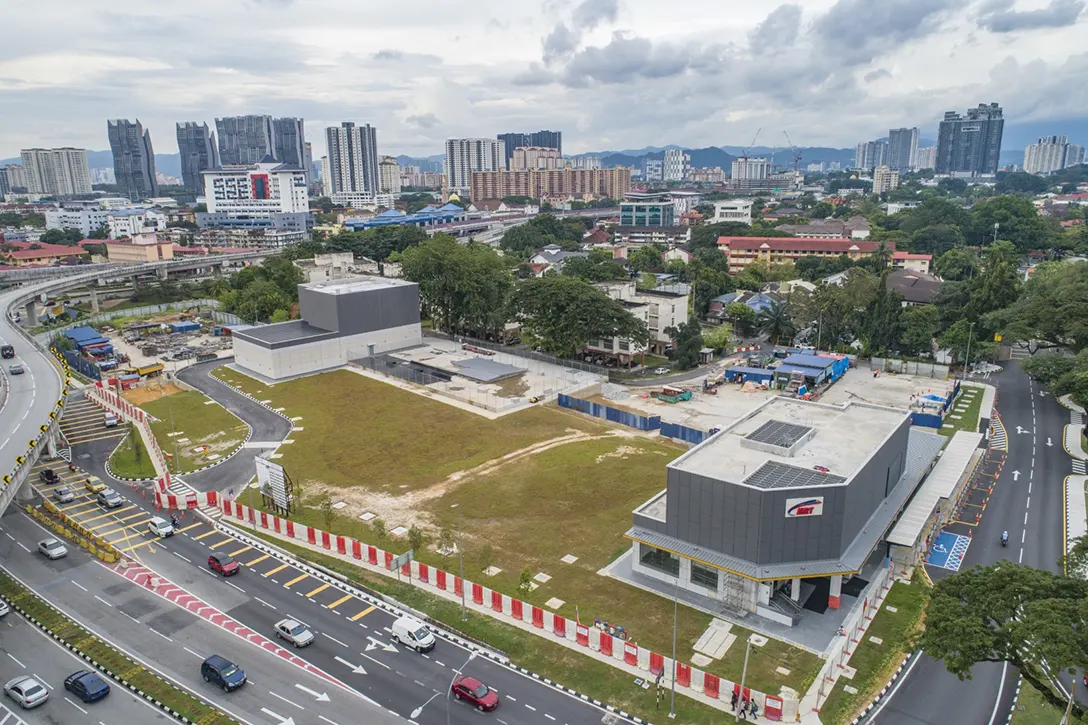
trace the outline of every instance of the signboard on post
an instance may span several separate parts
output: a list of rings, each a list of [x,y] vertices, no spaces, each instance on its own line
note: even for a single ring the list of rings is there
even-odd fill
[[[410,549],[409,550],[393,558],[391,562],[391,568],[397,571],[399,581],[400,577],[401,568],[406,564],[414,560],[414,551]]]
[[[290,515],[293,500],[293,488],[290,479],[281,465],[264,458],[258,456],[255,460],[259,490],[266,503],[273,507],[282,515]]]

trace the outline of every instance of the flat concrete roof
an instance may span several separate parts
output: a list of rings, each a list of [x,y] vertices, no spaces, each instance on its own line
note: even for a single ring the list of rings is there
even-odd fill
[[[336,295],[416,285],[414,282],[398,279],[375,276],[357,276],[335,280],[311,282],[298,285],[304,288],[321,292],[325,294]]]
[[[339,333],[314,326],[302,320],[292,320],[286,322],[246,327],[242,329],[235,328],[232,333],[235,337],[254,343],[267,349],[278,349],[337,337]]]
[[[478,358],[473,357],[454,361],[453,364],[458,368],[457,374],[479,382],[494,382],[526,373],[527,369],[498,362],[490,359]]]
[[[908,411],[857,403],[837,406],[782,397],[775,397],[672,462],[668,467],[733,483],[761,488],[806,488],[818,485],[847,485],[850,479],[873,454],[885,439],[909,417]],[[775,464],[763,470],[781,469],[783,465],[795,468],[798,475],[792,485],[767,485],[756,480],[745,481],[768,463]],[[788,440],[769,441],[764,434],[770,429],[787,429]],[[752,434],[763,441],[747,439]]]

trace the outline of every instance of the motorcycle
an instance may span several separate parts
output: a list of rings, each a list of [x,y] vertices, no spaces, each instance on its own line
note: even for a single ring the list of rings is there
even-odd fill
[[[1007,546],[1008,540],[1008,535],[1007,533],[1003,533],[1001,537],[1001,544],[1003,547]]]

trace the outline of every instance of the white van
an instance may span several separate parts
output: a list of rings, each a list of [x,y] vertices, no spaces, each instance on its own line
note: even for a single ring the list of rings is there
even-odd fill
[[[404,646],[414,649],[418,652],[427,652],[434,648],[436,641],[434,635],[420,622],[407,616],[402,616],[393,623],[391,630],[393,639]]]
[[[104,423],[105,427],[110,428],[118,426],[118,420],[115,414],[111,412],[105,412],[104,415]]]

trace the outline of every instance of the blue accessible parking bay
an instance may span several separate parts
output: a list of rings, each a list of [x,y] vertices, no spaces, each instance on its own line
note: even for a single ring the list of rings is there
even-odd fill
[[[962,563],[970,543],[970,537],[947,532],[941,532],[931,546],[927,556],[926,563],[932,566],[943,568],[953,571],[958,571]]]

